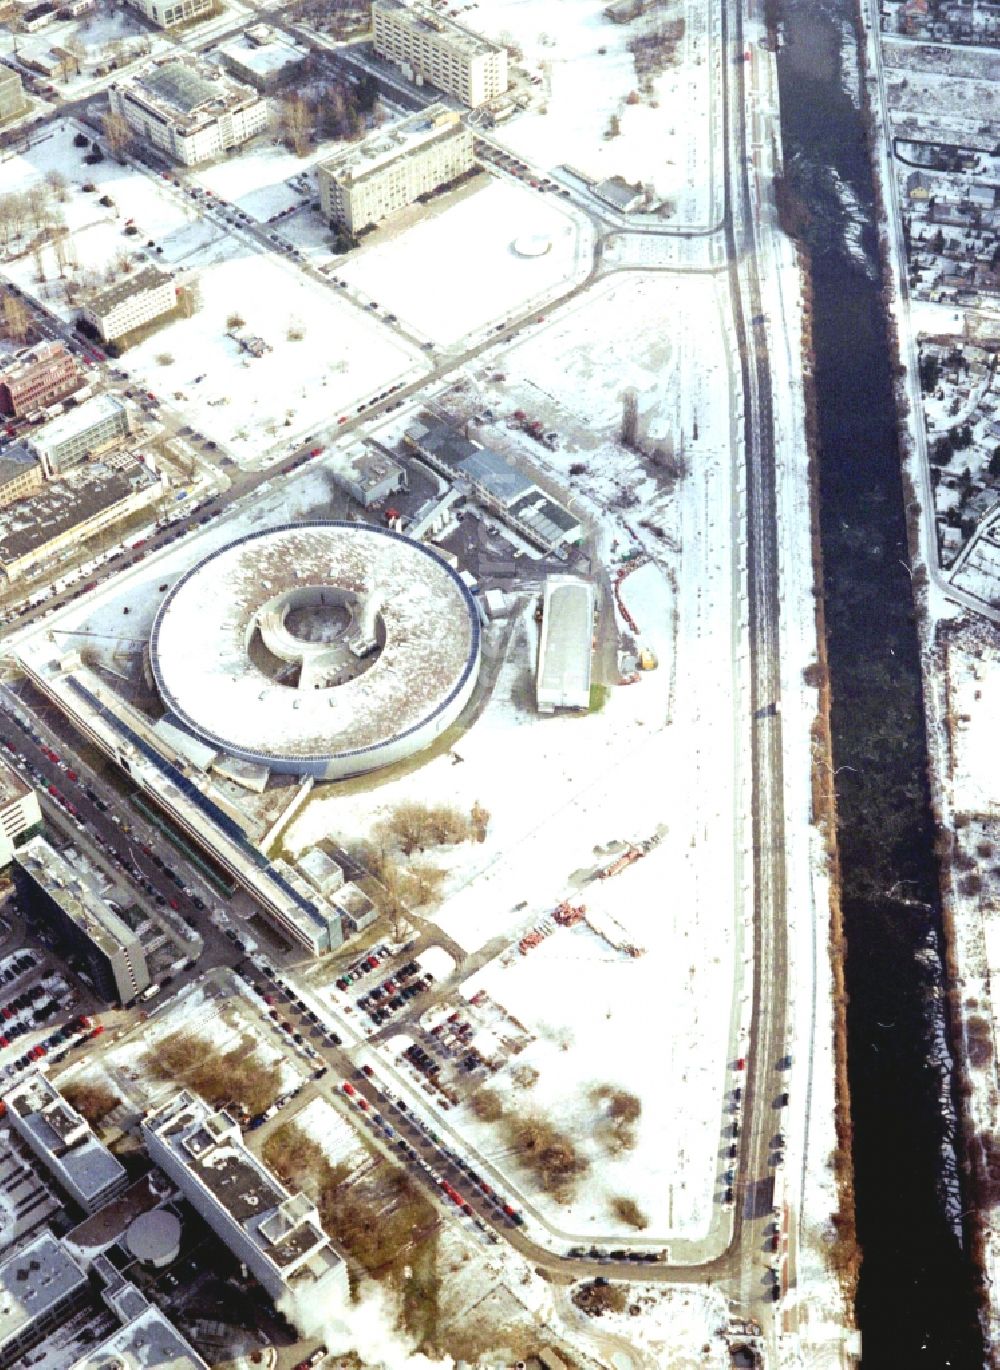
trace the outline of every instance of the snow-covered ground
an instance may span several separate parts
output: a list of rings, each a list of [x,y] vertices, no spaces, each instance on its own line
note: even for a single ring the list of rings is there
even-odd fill
[[[407,215],[396,228],[388,224],[342,262],[336,274],[424,336],[446,346],[479,334],[533,306],[538,307],[586,276],[592,262],[593,234],[588,222],[562,204],[525,186],[480,177],[471,189],[440,212]],[[541,256],[520,255],[516,245],[519,239],[544,238],[550,245]]]

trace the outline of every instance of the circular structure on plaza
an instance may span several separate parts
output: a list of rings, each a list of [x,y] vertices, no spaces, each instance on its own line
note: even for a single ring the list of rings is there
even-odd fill
[[[534,234],[532,235],[523,235],[514,240],[512,247],[515,254],[523,258],[535,258],[543,256],[552,249],[552,240],[549,236],[542,234]]]
[[[172,717],[215,750],[278,772],[332,779],[360,773],[403,759],[426,746],[455,720],[474,690],[481,656],[478,608],[463,580],[431,548],[388,530],[341,521],[279,525],[230,543],[204,559],[177,582],[156,614],[150,642],[150,661],[159,692]]]
[[[126,1242],[128,1249],[137,1260],[154,1268],[166,1266],[176,1259],[180,1249],[181,1227],[179,1219],[172,1213],[163,1209],[154,1209],[136,1217],[127,1229]]]

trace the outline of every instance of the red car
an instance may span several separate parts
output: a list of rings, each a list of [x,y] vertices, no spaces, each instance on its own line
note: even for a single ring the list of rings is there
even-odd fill
[[[355,1096],[355,1087],[346,1081],[342,1083],[342,1091],[349,1096]]]
[[[96,1038],[103,1034],[105,1030],[104,1025],[99,1025],[94,1028],[90,1034],[91,1038]]]
[[[171,897],[168,901],[169,906],[175,911],[179,911],[180,907],[179,902],[175,898]]]

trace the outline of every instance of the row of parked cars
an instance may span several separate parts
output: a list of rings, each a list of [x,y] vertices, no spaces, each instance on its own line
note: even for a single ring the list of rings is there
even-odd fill
[[[381,1024],[413,998],[425,992],[435,980],[431,972],[420,973],[420,967],[416,961],[410,961],[383,982],[357,999],[357,1006],[368,1012],[373,1024]]]

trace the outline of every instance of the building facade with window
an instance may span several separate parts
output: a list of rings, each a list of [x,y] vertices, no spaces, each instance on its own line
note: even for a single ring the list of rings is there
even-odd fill
[[[0,373],[0,413],[17,418],[30,416],[61,400],[80,388],[84,382],[84,377],[75,358],[61,342],[49,341],[17,353]]]
[[[168,28],[211,16],[219,8],[218,0],[127,0],[127,3],[160,28]]]
[[[93,328],[104,342],[111,342],[173,310],[177,302],[173,277],[155,267],[148,266],[133,276],[129,276],[91,298],[81,309],[82,320]]]
[[[318,178],[323,211],[330,223],[354,232],[376,223],[469,171],[474,165],[472,132],[463,125],[458,115],[441,104],[434,104],[374,133],[319,165]]]
[[[421,5],[408,5],[399,0],[373,0],[373,45],[377,53],[400,67],[404,74],[419,84],[427,83],[454,97],[469,108],[475,108],[503,94],[508,89],[508,56],[506,48],[485,38]]]

